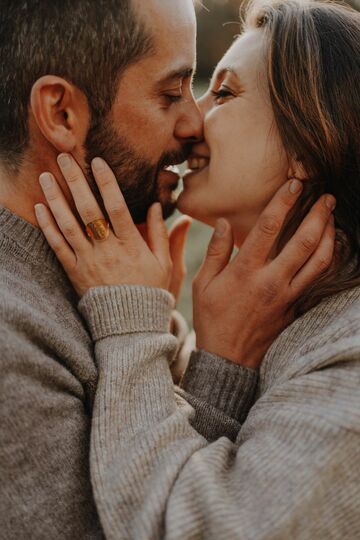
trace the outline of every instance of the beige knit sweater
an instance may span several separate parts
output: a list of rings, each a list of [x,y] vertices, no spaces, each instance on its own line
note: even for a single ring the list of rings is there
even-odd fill
[[[89,290],[80,303],[80,309],[87,320],[93,336],[99,372],[99,380],[94,409],[91,441],[92,453],[92,478],[95,496],[106,537],[110,539],[126,538],[140,540],[153,538],[184,539],[275,540],[360,539],[360,287],[327,299],[295,322],[272,345],[262,364],[257,399],[233,444],[226,436],[209,443],[191,426],[192,408],[176,401],[168,366],[175,347],[174,338],[166,331],[171,309],[170,297],[165,291],[124,286]],[[212,389],[207,380],[217,360],[207,355],[193,358],[184,384],[203,400],[211,396]],[[204,377],[204,387],[191,387],[188,377],[194,380]],[[214,393],[219,388],[214,380]]]
[[[96,350],[77,312],[73,291],[38,232],[5,210],[0,215],[1,249],[1,306],[0,513],[2,538],[100,538],[104,532],[106,539],[246,539],[250,540],[329,539],[354,539],[360,538],[360,287],[327,299],[294,323],[275,341],[263,361],[255,403],[247,416],[255,374],[201,351],[193,356],[183,383],[188,401],[174,392],[169,366],[177,347],[177,340],[168,332],[173,298],[163,290],[128,286],[92,288],[78,305],[90,332]],[[88,445],[90,437],[90,480],[88,470]]]
[[[103,539],[104,533],[99,518],[99,509],[94,501],[94,491],[104,503],[112,497],[107,485],[107,476],[98,480],[106,489],[99,494],[99,484],[91,481],[90,468],[96,469],[97,454],[90,450],[91,426],[98,373],[96,368],[94,346],[86,326],[77,309],[78,300],[70,284],[40,231],[5,209],[0,210],[0,540]],[[213,440],[224,434],[231,438],[236,438],[241,422],[253,400],[257,379],[256,372],[228,364],[221,358],[216,365],[221,386],[205,401],[195,393],[191,395],[183,390],[181,395],[191,402],[197,413],[191,423],[198,432]],[[167,327],[168,312],[152,313],[153,303],[158,297],[159,291],[150,292],[150,302],[146,313],[140,313],[136,325],[144,318]],[[97,398],[111,415],[106,421],[107,426],[114,413],[98,392]],[[211,377],[201,377],[200,385],[207,380],[211,385]],[[104,446],[101,453],[104,458],[109,450]],[[218,400],[228,392],[231,399]],[[178,341],[171,337],[171,350]],[[241,411],[241,415],[231,416],[232,411]],[[114,398],[118,391],[116,384],[113,388]],[[142,339],[141,335],[138,343],[141,351]],[[192,382],[194,390],[197,384],[194,378]],[[133,307],[141,312],[141,306]]]

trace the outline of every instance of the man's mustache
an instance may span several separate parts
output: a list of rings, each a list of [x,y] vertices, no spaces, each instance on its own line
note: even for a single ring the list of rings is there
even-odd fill
[[[192,144],[186,144],[180,151],[164,154],[159,163],[158,168],[159,171],[164,168],[168,166],[180,164],[187,160],[191,153],[192,148]]]

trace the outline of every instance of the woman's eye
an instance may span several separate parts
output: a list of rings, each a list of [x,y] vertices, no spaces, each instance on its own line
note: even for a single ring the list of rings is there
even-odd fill
[[[222,103],[229,97],[234,97],[234,95],[231,91],[224,89],[220,89],[217,91],[211,91],[211,93],[214,97],[214,99],[217,104],[221,104]]]

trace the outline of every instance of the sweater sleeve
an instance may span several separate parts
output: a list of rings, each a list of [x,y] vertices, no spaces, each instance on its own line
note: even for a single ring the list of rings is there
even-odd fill
[[[92,425],[92,480],[103,527],[108,539],[187,539],[191,538],[265,540],[341,538],[356,538],[360,532],[358,505],[360,470],[352,465],[359,460],[359,410],[353,405],[359,398],[360,379],[359,356],[341,359],[326,368],[284,381],[272,387],[255,403],[235,443],[224,437],[210,443],[191,426],[192,408],[187,406],[177,407],[168,362],[176,346],[167,331],[165,320],[170,316],[169,299],[165,291],[140,288],[119,287],[107,290],[95,289],[84,297],[80,306],[96,341],[96,354],[99,370],[99,383]],[[138,311],[156,314],[147,324],[142,316],[137,320]],[[115,315],[111,299],[122,308]]]
[[[189,364],[180,384],[179,392],[195,410],[195,416],[192,422],[193,427],[209,441],[213,441],[222,436],[226,436],[231,440],[235,440],[242,424],[245,420],[250,408],[254,402],[258,379],[258,371],[243,366],[235,364],[222,357],[203,350],[195,350],[191,355]]]
[[[99,539],[104,538],[93,497],[88,460],[90,444],[91,413],[86,410],[84,390],[80,382],[64,365],[64,360],[57,357],[45,341],[38,336],[32,339],[26,333],[23,321],[17,321],[16,327],[2,321],[0,329],[0,369],[0,516],[1,528],[0,537],[7,540],[25,538],[70,540],[84,538]]]

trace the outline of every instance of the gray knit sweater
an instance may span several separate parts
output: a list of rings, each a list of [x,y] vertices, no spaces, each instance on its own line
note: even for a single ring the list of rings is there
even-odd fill
[[[223,436],[210,443],[191,426],[192,407],[176,402],[168,366],[175,346],[174,339],[167,331],[171,303],[165,291],[133,287],[93,288],[81,300],[80,309],[87,320],[94,340],[99,379],[94,409],[91,439],[92,459],[91,475],[101,520],[108,539],[212,539],[271,540],[360,539],[360,287],[327,299],[296,321],[273,343],[262,364],[257,399],[234,442]],[[194,358],[185,379],[211,376],[212,362],[208,355],[202,359]],[[202,400],[211,396],[211,386],[205,383],[203,388],[191,388]]]
[[[103,352],[94,352],[94,345],[85,322],[77,308],[78,300],[67,278],[47,244],[41,232],[6,209],[0,209],[0,499],[0,540],[103,539],[105,533],[120,539],[123,535],[120,529],[113,533],[116,523],[106,517],[108,505],[117,504],[117,464],[108,462],[115,440],[102,439],[101,431],[111,426],[117,430],[122,428],[116,410],[120,387],[110,381],[97,391],[94,404],[98,376],[97,365],[105,365],[110,354],[120,358],[128,358],[128,344],[117,337],[102,341]],[[202,355],[187,392],[187,386],[175,393],[177,401],[183,408],[186,398],[194,411],[191,423],[200,440],[216,440],[223,435],[234,440],[253,400],[257,379],[256,372],[235,366],[218,357],[203,374],[201,367],[211,356]],[[105,327],[116,331],[118,316],[129,325],[134,340],[137,358],[131,356],[137,368],[146,359],[148,339],[159,352],[166,372],[166,391],[172,401],[174,393],[166,363],[177,347],[177,340],[167,333],[172,298],[163,291],[123,288],[124,298],[119,297],[120,288],[110,288],[103,307],[114,301],[114,321],[106,322],[101,315],[98,331],[102,332]],[[107,466],[115,467],[115,483],[108,482],[112,472]],[[152,414],[145,403],[141,415]],[[121,520],[126,508],[122,506],[116,520]],[[94,433],[91,452],[90,445],[92,420]],[[138,333],[149,328],[155,332],[143,335]],[[127,519],[134,513],[130,503]],[[131,392],[133,385],[131,381],[125,388]],[[146,388],[153,393],[149,378]],[[136,531],[130,538],[138,539]],[[95,322],[95,312],[89,317]]]

